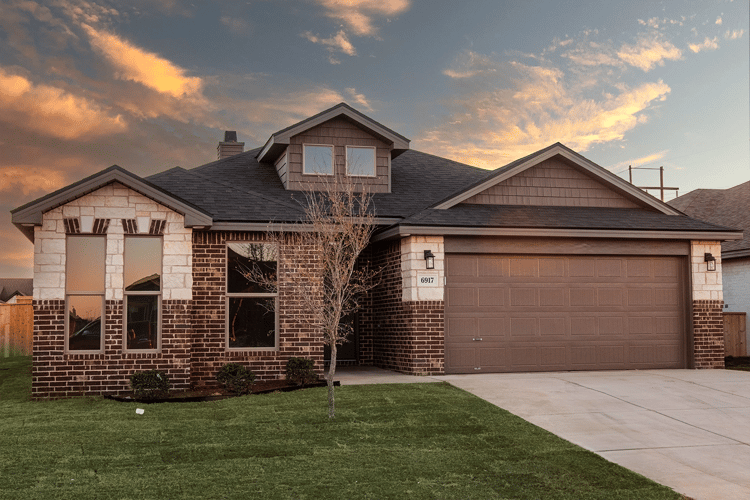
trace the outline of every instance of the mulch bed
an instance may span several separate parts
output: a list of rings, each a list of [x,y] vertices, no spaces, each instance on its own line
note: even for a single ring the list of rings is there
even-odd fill
[[[234,393],[228,393],[218,388],[212,388],[214,389],[179,391],[170,392],[167,398],[149,399],[150,400],[135,399],[132,392],[128,392],[117,395],[104,395],[104,398],[122,402],[137,402],[145,404],[171,402],[175,403],[182,402],[193,402],[212,401],[236,397]],[[324,380],[303,386],[294,385],[285,380],[272,380],[255,382],[251,389],[250,395],[266,394],[276,392],[287,392],[314,387],[325,387],[326,383]],[[340,381],[334,381],[334,386],[340,386]]]
[[[729,356],[725,358],[725,368],[728,369],[738,370],[745,371],[750,371],[750,357],[737,357]]]

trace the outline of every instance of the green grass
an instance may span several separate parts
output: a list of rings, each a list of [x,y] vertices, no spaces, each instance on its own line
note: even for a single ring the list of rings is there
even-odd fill
[[[682,499],[671,490],[588,452],[450,385],[435,383],[338,387],[337,419],[327,420],[325,388],[230,399],[215,402],[141,405],[94,398],[36,402],[29,401],[30,358],[0,359],[0,498],[22,499],[231,499],[435,498],[458,499],[512,498],[527,499]],[[134,413],[137,406],[146,410],[142,416]]]

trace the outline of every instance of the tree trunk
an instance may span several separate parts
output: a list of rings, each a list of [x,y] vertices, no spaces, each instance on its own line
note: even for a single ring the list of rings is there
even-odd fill
[[[337,346],[334,341],[331,346],[331,353],[329,369],[327,376],[326,375],[328,394],[328,406],[329,414],[328,412],[329,419],[335,418],[335,406],[334,383],[334,378],[336,366]]]

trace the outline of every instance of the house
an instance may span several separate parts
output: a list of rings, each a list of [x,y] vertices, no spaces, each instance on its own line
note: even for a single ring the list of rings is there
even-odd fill
[[[11,211],[14,224],[35,244],[34,300],[35,320],[33,397],[44,398],[127,391],[130,373],[154,368],[167,371],[176,388],[210,385],[218,368],[228,362],[244,363],[262,379],[281,378],[289,356],[308,356],[322,370],[325,355],[320,333],[298,300],[300,291],[288,277],[298,267],[312,265],[304,249],[268,245],[267,231],[283,229],[302,217],[303,188],[316,188],[335,178],[345,178],[373,194],[378,229],[362,259],[381,270],[379,286],[367,295],[354,322],[355,334],[339,356],[346,361],[416,374],[663,368],[710,368],[723,367],[721,241],[741,239],[740,231],[690,218],[558,143],[490,172],[410,149],[410,140],[343,103],[272,134],[265,144],[247,151],[230,132],[218,146],[218,160],[192,169],[174,168],[143,179],[116,165]],[[236,265],[259,266],[279,273],[277,290],[265,290],[236,273]]]
[[[722,282],[725,312],[743,312],[750,317],[750,181],[727,189],[698,189],[671,200],[668,204],[692,217],[713,223],[741,229],[743,233],[743,239],[724,241],[722,245]]]
[[[33,280],[30,278],[26,279],[22,278],[0,278],[0,304],[5,303],[15,303],[17,297],[32,296],[33,290]]]

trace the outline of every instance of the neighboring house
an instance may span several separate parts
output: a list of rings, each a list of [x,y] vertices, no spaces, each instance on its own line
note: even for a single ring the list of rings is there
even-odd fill
[[[722,242],[722,280],[725,312],[744,312],[750,317],[750,181],[727,189],[698,189],[670,201],[669,204],[690,216],[702,220],[743,230],[743,239]],[[750,337],[746,340],[750,343]]]
[[[17,296],[32,296],[33,292],[33,279],[11,278],[0,278],[0,303],[14,303]]]
[[[380,284],[363,299],[350,343],[342,347],[341,359],[416,374],[663,368],[723,367],[721,270],[708,272],[704,254],[721,261],[721,241],[741,238],[740,232],[686,216],[558,143],[490,172],[410,149],[406,138],[343,103],[273,134],[263,146],[246,152],[230,132],[219,146],[219,160],[190,170],[175,168],[143,179],[116,165],[12,211],[14,224],[35,243],[34,305],[35,317],[33,397],[40,398],[126,391],[130,373],[154,368],[168,371],[176,389],[213,384],[216,370],[226,362],[242,362],[264,379],[282,378],[289,356],[307,356],[321,369],[325,358],[321,332],[297,298],[302,291],[287,277],[299,267],[313,265],[305,248],[267,245],[268,230],[290,229],[303,215],[304,190],[345,178],[373,193],[378,229],[361,260],[381,270]],[[243,278],[237,269],[256,265],[279,274],[277,290],[266,290]],[[426,269],[427,251],[434,255],[434,269]]]

